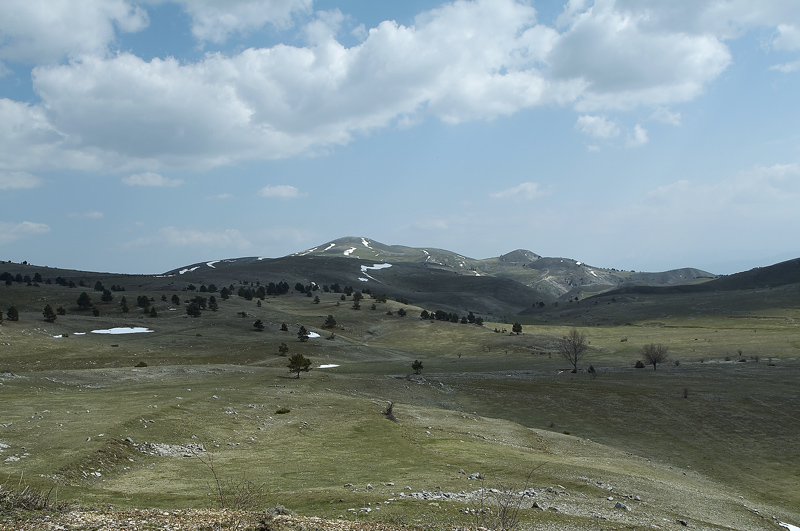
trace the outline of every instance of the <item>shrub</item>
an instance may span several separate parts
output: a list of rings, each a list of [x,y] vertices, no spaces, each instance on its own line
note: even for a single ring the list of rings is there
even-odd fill
[[[292,410],[289,408],[285,407],[281,407],[275,411],[275,414],[286,414],[290,412]]]
[[[644,368],[645,366],[641,360],[637,360],[636,365],[635,363],[635,368]]]

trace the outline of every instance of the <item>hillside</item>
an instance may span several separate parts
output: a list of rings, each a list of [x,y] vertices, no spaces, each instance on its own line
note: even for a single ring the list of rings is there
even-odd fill
[[[777,530],[777,521],[800,523],[797,456],[797,397],[800,282],[766,286],[763,279],[794,279],[791,264],[722,279],[731,289],[689,293],[603,295],[577,300],[552,300],[528,315],[501,314],[542,294],[508,277],[457,273],[452,267],[409,261],[358,258],[342,255],[307,255],[268,259],[249,258],[198,264],[157,276],[123,276],[5,263],[0,268],[15,278],[0,287],[0,310],[17,307],[20,320],[0,323],[0,386],[4,407],[0,427],[0,463],[7,479],[0,489],[0,529],[93,529],[123,527],[146,529],[449,529],[502,528],[493,518],[504,499],[521,501],[519,530],[532,531],[641,528],[761,531]],[[484,308],[484,324],[420,319],[424,299],[457,310]],[[589,339],[589,350],[574,374],[559,355],[558,342],[575,325]],[[643,345],[655,342],[669,345],[670,360],[654,370],[633,368]],[[561,262],[520,251],[496,259],[498,269]],[[29,484],[40,496],[38,510],[20,510],[12,492]],[[311,370],[298,378],[288,372],[284,346],[311,361]],[[309,283],[369,289],[357,311],[354,296],[321,287],[306,294]],[[247,298],[248,289],[284,281],[292,284],[284,293]],[[226,507],[247,511],[204,511],[223,505],[207,463],[210,457],[223,483]],[[300,514],[260,524],[266,508],[282,505]],[[193,301],[213,297],[217,304],[190,318]],[[60,501],[100,510],[56,511],[54,492]],[[523,322],[522,334],[508,333],[501,317]],[[111,301],[102,301],[96,283],[116,288]],[[63,310],[52,323],[44,319],[44,305]],[[76,302],[82,292],[89,293],[93,307],[81,308]],[[383,291],[409,297],[409,302],[378,297]],[[420,375],[411,374],[414,361],[424,364]],[[301,326],[312,332],[305,341],[298,335]],[[336,325],[326,328],[326,316],[335,316]],[[234,286],[229,298],[220,291]]]

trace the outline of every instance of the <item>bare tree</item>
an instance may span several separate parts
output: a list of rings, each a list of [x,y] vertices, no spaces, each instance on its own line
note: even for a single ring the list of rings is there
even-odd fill
[[[641,352],[643,358],[648,364],[652,364],[655,371],[657,368],[657,364],[665,362],[668,356],[668,347],[661,344],[650,343],[642,347]]]
[[[568,334],[559,340],[558,349],[560,354],[573,365],[573,373],[577,373],[577,367],[578,361],[582,359],[588,350],[588,343],[585,335],[578,332],[577,328],[572,328]]]

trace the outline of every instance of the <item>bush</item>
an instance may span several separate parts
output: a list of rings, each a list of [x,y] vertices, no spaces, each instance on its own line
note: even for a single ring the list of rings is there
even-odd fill
[[[645,366],[641,360],[637,360],[636,365],[635,363],[635,368],[644,368]]]
[[[286,414],[290,412],[291,410],[290,408],[282,407],[275,411],[276,414]]]

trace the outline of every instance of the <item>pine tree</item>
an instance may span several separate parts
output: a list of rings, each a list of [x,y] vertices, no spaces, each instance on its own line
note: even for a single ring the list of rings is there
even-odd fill
[[[44,319],[46,322],[53,323],[56,319],[57,318],[56,314],[52,308],[49,304],[47,304],[44,309],[42,313],[43,313]]]
[[[15,322],[19,320],[19,313],[16,307],[12,306],[7,309],[7,320],[9,321],[13,321]]]
[[[292,355],[289,359],[288,367],[289,371],[297,374],[296,378],[299,379],[301,372],[308,372],[310,369],[311,361],[300,353],[297,353]]]
[[[308,341],[309,337],[309,333],[305,327],[301,325],[297,334],[298,338],[301,342],[305,342]]]
[[[279,355],[284,356],[288,354],[289,349],[288,345],[284,342],[282,342],[279,347],[278,349],[279,353]]]
[[[265,328],[265,326],[261,320],[259,319],[260,320],[256,320],[253,325],[254,329],[258,331],[263,331]]]
[[[93,304],[90,297],[87,292],[82,292],[77,300],[77,305],[81,310],[85,310],[91,308]]]
[[[323,328],[333,328],[336,326],[336,322],[335,318],[331,315],[328,315],[323,326],[325,327]]]
[[[423,364],[419,360],[415,360],[412,364],[411,366],[414,371],[414,374],[418,375],[422,373],[421,372],[423,368]]]

